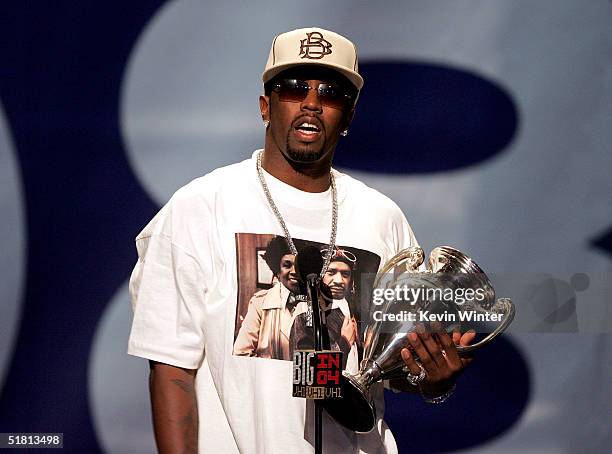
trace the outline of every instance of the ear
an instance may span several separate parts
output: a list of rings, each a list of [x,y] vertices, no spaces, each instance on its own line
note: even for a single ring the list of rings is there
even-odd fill
[[[264,95],[259,96],[260,113],[261,111],[262,120],[267,121],[265,120],[269,121],[270,119],[269,111],[270,101],[269,97]]]

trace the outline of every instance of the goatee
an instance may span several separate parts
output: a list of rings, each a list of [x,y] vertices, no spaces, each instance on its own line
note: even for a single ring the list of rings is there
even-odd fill
[[[294,148],[289,144],[289,138],[287,139],[286,150],[287,155],[293,162],[304,163],[314,162],[321,159],[325,153],[323,147],[315,151],[306,149]]]
[[[319,161],[324,154],[323,150],[316,151],[314,152],[310,151],[291,148],[287,148],[287,153],[288,157],[293,161],[302,163]]]

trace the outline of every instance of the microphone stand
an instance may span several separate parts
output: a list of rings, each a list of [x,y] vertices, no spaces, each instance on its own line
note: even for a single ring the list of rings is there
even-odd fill
[[[320,278],[317,274],[313,273],[307,276],[307,288],[308,296],[312,306],[314,333],[315,351],[320,351],[324,349],[329,349],[329,335],[322,320],[321,311],[318,295],[318,290]],[[317,398],[314,403],[315,407],[315,454],[322,454],[322,415],[323,407]]]

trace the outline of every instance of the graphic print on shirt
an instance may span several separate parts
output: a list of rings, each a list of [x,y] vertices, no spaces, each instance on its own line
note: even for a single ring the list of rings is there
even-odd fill
[[[233,355],[286,360],[291,360],[295,349],[314,349],[314,331],[308,319],[308,304],[304,295],[306,290],[300,286],[294,264],[295,256],[291,253],[285,237],[269,234],[236,233],[238,291],[234,337]],[[328,331],[331,350],[343,351],[343,366],[350,369],[357,368],[362,350],[363,322],[368,314],[362,314],[361,307],[367,307],[373,281],[381,259],[376,253],[352,247],[336,246],[332,253],[330,264],[322,280],[320,295]],[[312,245],[321,251],[322,256],[327,253],[327,244],[293,238],[297,251]]]

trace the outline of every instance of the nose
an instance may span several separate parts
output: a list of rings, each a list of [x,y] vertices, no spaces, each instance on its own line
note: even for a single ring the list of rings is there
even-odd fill
[[[320,112],[322,111],[322,105],[320,101],[318,93],[318,88],[319,84],[317,81],[315,84],[311,84],[307,94],[301,104],[301,110],[310,110]]]
[[[333,277],[332,279],[332,283],[337,284],[341,284],[343,283],[342,278],[340,275],[340,273],[336,273]]]

